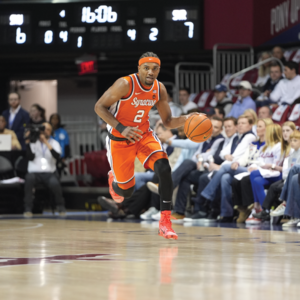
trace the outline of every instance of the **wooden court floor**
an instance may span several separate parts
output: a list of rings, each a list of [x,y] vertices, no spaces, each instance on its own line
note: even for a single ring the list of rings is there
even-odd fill
[[[0,300],[49,300],[106,299],[111,300],[178,299],[252,299],[300,299],[300,232],[287,232],[207,227],[185,227],[181,225],[173,225],[179,236],[179,241],[169,241],[157,236],[156,224],[62,220],[56,219],[0,220]]]

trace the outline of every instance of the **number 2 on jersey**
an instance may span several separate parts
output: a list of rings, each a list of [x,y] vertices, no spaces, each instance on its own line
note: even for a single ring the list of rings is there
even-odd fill
[[[145,111],[143,110],[139,110],[138,112],[137,110],[137,115],[135,116],[134,121],[136,123],[140,123],[142,122],[142,118],[144,115]]]

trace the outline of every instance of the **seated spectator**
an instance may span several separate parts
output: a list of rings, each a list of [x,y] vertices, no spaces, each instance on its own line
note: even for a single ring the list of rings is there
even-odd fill
[[[254,110],[255,111],[256,110],[256,106],[254,101],[253,100],[250,96],[252,92],[252,88],[251,84],[247,81],[241,81],[238,88],[239,88],[239,98],[235,104],[233,105],[231,110],[227,116],[228,117],[233,117],[237,118],[244,113],[245,110],[250,108]]]
[[[24,217],[28,218],[32,218],[33,194],[33,189],[36,185],[41,184],[45,185],[54,196],[58,211],[61,216],[65,216],[65,211],[64,200],[62,196],[62,191],[56,170],[56,162],[60,157],[61,150],[58,142],[51,137],[52,127],[49,123],[42,123],[45,127],[45,131],[40,134],[40,138],[34,143],[30,143],[29,139],[26,140],[27,145],[26,149],[27,153],[26,155],[28,160],[28,172],[25,177],[25,185],[24,189],[25,195],[24,199],[25,207]],[[28,131],[25,136],[28,138],[30,132]]]
[[[283,195],[283,199],[287,200],[290,193],[287,189],[291,182],[287,182],[286,180],[292,167],[296,165],[300,165],[300,132],[296,130],[290,135],[290,146],[294,151],[290,156],[285,159],[282,172],[283,181],[278,181],[272,184],[269,189],[266,197],[264,201],[262,206],[263,210],[259,213],[252,215],[256,218],[266,221],[270,220],[270,210],[273,204],[278,202],[279,195],[285,185],[285,190],[282,195]],[[294,218],[293,211],[295,207],[293,201],[283,201],[271,215],[275,217],[284,215],[284,214]],[[284,226],[290,226],[297,225],[298,222],[287,222],[290,224]],[[296,172],[292,171],[291,175],[297,173],[297,167]],[[299,216],[296,217],[299,218]]]
[[[284,70],[285,78],[281,80],[280,81],[276,86],[274,90],[271,92],[270,96],[270,100],[274,102],[279,105],[285,104],[292,105],[296,99],[300,98],[300,77],[298,74],[298,68],[299,68],[298,64],[292,61],[290,61],[285,64]]]
[[[53,138],[60,144],[61,150],[61,158],[64,159],[70,157],[70,152],[69,137],[67,132],[63,127],[61,123],[61,118],[59,114],[55,113],[50,116],[50,120],[49,121],[53,129]]]
[[[6,120],[6,124],[7,128],[14,131],[20,143],[23,150],[25,150],[24,130],[25,126],[30,123],[29,122],[30,118],[28,112],[23,109],[20,104],[21,99],[19,94],[15,92],[8,94],[8,104],[9,102],[10,109],[3,111],[3,115]]]
[[[228,144],[232,143],[232,140],[236,137],[237,133],[237,121],[234,117],[224,118],[224,129],[226,137],[219,145],[217,150],[213,156],[213,158],[209,162],[208,170],[201,175],[198,180],[198,184],[197,193],[196,197],[192,198],[192,200],[194,203],[194,209],[192,217],[185,217],[184,220],[185,222],[189,222],[204,218],[210,219],[216,219],[219,212],[219,208],[213,209],[209,211],[206,210],[206,206],[205,200],[202,199],[201,194],[204,189],[210,180],[210,175],[208,171],[213,173],[217,172],[221,168],[221,164],[225,161],[220,157],[220,153],[226,148]],[[233,147],[231,155],[235,149]],[[210,204],[209,206],[207,208],[210,208]]]
[[[259,213],[262,209],[262,205],[265,198],[265,187],[281,179],[282,177],[282,167],[280,159],[282,155],[281,153],[282,131],[281,127],[277,124],[267,125],[266,131],[266,135],[265,139],[266,143],[262,149],[256,163],[248,167],[248,171],[250,174],[250,180],[252,188],[254,200],[254,207],[252,213],[246,221],[246,224],[259,224],[260,220],[256,219],[253,215],[255,213]]]
[[[222,106],[216,106],[214,109],[214,115],[219,118],[222,119],[224,119],[226,115],[225,111]]]
[[[0,114],[0,136],[1,134],[6,135],[11,135],[11,150],[20,150],[22,149],[17,137],[13,130],[6,129],[6,120],[3,115],[2,117]]]
[[[187,113],[188,111],[192,109],[196,109],[197,107],[197,105],[193,102],[189,101],[190,94],[190,90],[187,88],[180,88],[179,93],[179,100],[182,107],[183,113]]]
[[[172,116],[178,117],[179,116],[183,113],[182,109],[180,105],[173,102],[173,99],[170,92],[168,91],[167,90],[168,98],[168,103],[170,107],[172,114]]]
[[[231,183],[234,175],[238,174],[245,171],[245,168],[239,167],[237,164],[237,168],[231,168],[231,165],[238,161],[244,153],[250,144],[255,140],[255,136],[252,131],[252,119],[243,115],[238,118],[238,135],[227,146],[220,154],[220,157],[225,160],[222,165],[218,172],[216,172],[209,183],[202,192],[201,196],[207,200],[212,201],[216,198],[218,192],[219,186],[221,189],[221,218],[218,220],[221,222],[232,222],[233,218],[233,209],[232,200]]]
[[[38,125],[42,124],[46,122],[45,115],[45,109],[43,108],[38,104],[33,104],[30,109],[30,124],[33,124]]]
[[[267,81],[263,88],[263,94],[259,96],[256,100],[256,105],[259,107],[271,104],[273,104],[271,100],[269,98],[271,93],[275,88],[278,83],[283,79],[281,66],[277,62],[273,62],[271,65],[270,70],[270,77]]]
[[[257,87],[263,87],[266,83],[269,78],[270,68],[270,62],[267,62],[259,67],[258,76],[258,78],[255,84],[253,84]],[[267,52],[263,52],[261,56],[260,61],[263,61],[267,59],[272,57],[271,53]]]
[[[222,84],[219,84],[215,86],[214,92],[214,96],[216,100],[215,106],[214,104],[213,107],[223,108],[225,112],[225,114],[224,116],[228,114],[229,113],[231,109],[233,104],[232,100],[227,97],[227,93],[228,91],[226,86]]]
[[[253,124],[252,128],[252,132],[256,135],[257,135],[256,129],[257,125],[257,120],[258,120],[257,116],[256,111],[255,111],[252,109],[247,109],[246,111],[245,109],[244,115],[248,116],[251,120],[252,119]]]
[[[272,118],[273,113],[272,109],[268,106],[263,106],[259,109],[258,113],[258,117],[259,119]]]
[[[286,62],[286,60],[284,56],[284,52],[283,48],[279,47],[280,46],[275,46],[272,50],[272,56],[279,59],[284,65]]]

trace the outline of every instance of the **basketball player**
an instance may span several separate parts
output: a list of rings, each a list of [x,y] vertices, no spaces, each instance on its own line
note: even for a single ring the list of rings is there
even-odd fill
[[[107,156],[112,170],[108,173],[109,179],[109,188],[111,196],[116,202],[120,203],[126,198],[131,196],[134,190],[135,181],[134,172],[134,163],[136,156],[146,168],[151,168],[159,178],[159,192],[161,200],[161,218],[159,224],[159,235],[171,240],[179,238],[172,228],[170,217],[171,213],[171,204],[173,189],[171,174],[168,158],[159,140],[153,131],[149,128],[149,112],[154,105],[156,105],[164,126],[168,128],[177,128],[182,126],[191,115],[176,117],[172,117],[170,108],[168,104],[168,96],[165,86],[157,80],[160,70],[161,62],[157,55],[151,52],[147,52],[142,55],[138,64],[138,73],[120,78],[105,92],[95,105],[95,112],[108,124],[107,151]]]

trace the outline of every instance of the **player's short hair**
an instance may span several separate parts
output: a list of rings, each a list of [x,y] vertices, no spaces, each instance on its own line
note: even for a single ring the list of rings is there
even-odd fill
[[[296,130],[294,130],[292,134],[291,134],[289,138],[291,141],[291,139],[295,139],[300,140],[300,131]]]
[[[154,57],[159,59],[158,55],[152,52],[145,52],[145,54],[144,52],[140,58],[141,59],[147,57]]]
[[[186,87],[183,87],[179,88],[179,91],[186,91],[189,95],[190,93],[190,89]]]
[[[230,121],[232,121],[236,127],[237,125],[237,119],[233,117],[229,117],[225,118],[223,122]]]

